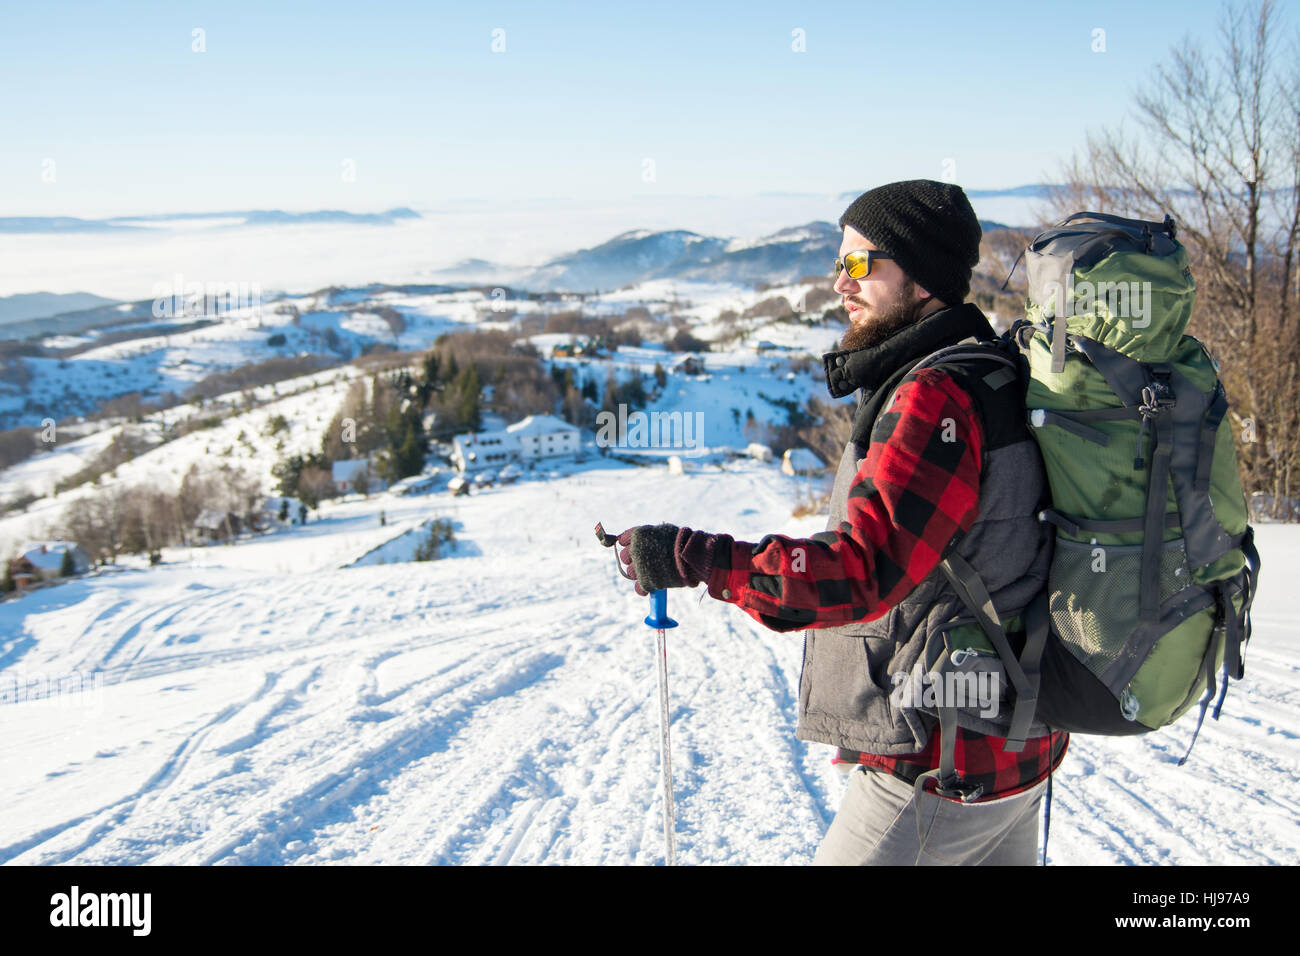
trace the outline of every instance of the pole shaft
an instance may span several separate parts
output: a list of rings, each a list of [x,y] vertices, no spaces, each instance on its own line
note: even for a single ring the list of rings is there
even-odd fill
[[[676,866],[675,812],[671,763],[670,730],[670,716],[668,698],[668,681],[666,651],[666,637],[664,629],[657,629],[656,645],[660,706],[661,748],[661,763],[663,782],[664,813],[663,817],[667,865]]]

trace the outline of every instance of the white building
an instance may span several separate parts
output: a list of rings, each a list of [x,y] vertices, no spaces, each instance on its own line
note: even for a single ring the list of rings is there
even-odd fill
[[[580,430],[552,415],[532,415],[502,430],[472,433],[454,437],[450,458],[454,467],[462,473],[487,468],[500,468],[513,462],[527,462],[576,454],[580,449]]]
[[[529,416],[507,428],[507,432],[519,441],[522,460],[527,461],[545,458],[569,456],[577,453],[580,448],[580,433],[578,428],[554,416],[542,414]]]
[[[451,463],[460,472],[474,471],[486,468],[497,468],[520,459],[520,447],[518,439],[506,431],[485,431],[456,436],[452,441]]]

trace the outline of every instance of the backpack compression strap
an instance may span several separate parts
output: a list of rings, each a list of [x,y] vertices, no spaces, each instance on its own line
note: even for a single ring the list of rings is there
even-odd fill
[[[1042,593],[1026,609],[1026,641],[1021,657],[1017,658],[1006,636],[989,593],[978,573],[959,555],[952,553],[939,564],[962,602],[975,617],[998,654],[1015,693],[1015,703],[1004,749],[1008,752],[1020,752],[1024,747],[1036,708],[1040,674],[1039,667],[1047,636],[1046,594]]]
[[[1149,235],[1153,232],[1166,232],[1172,240],[1176,237],[1176,225],[1172,217],[1166,215],[1162,222],[1158,222],[1121,217],[1116,215],[1091,211],[1082,211],[1073,214],[1057,223],[1057,228],[1067,225],[1078,220],[1091,219],[1112,224],[1141,230],[1145,234]]]

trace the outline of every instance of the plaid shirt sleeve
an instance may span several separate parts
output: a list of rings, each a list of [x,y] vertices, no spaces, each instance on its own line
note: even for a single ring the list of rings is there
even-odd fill
[[[877,618],[888,612],[922,581],[971,527],[977,515],[984,436],[969,395],[940,369],[921,369],[903,380],[890,407],[880,414],[873,429],[867,454],[847,497],[847,518],[838,528],[803,540],[769,534],[756,545],[724,538],[715,554],[707,589],[714,598],[736,604],[769,628],[780,631],[834,626]]]

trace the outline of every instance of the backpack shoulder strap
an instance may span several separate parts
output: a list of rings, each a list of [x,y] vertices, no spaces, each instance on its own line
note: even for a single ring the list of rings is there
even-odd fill
[[[973,382],[979,382],[994,391],[1020,379],[1022,367],[1018,360],[1010,354],[1000,340],[990,341],[968,340],[939,350],[922,359],[911,367],[905,374],[910,375],[922,369],[946,366],[964,371],[961,377]],[[977,374],[971,365],[976,362],[991,362],[997,366]],[[898,390],[906,376],[894,387],[882,408],[889,409]]]

